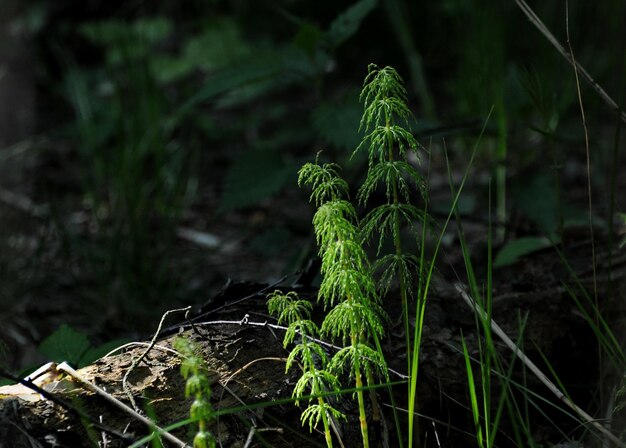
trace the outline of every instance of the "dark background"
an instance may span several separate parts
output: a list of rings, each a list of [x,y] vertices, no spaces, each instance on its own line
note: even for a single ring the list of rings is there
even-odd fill
[[[584,233],[588,212],[585,141],[573,70],[512,1],[449,0],[432,2],[384,1],[188,1],[184,2],[3,0],[0,14],[0,334],[4,363],[17,370],[33,367],[47,358],[37,346],[63,324],[69,324],[96,345],[115,339],[143,337],[154,330],[159,316],[167,309],[206,302],[230,279],[268,283],[304,267],[315,254],[307,193],[296,188],[296,170],[323,149],[322,158],[342,163],[345,177],[356,182],[363,178],[366,160],[352,154],[361,139],[358,128],[362,109],[357,97],[369,63],[394,66],[406,81],[410,105],[417,120],[412,129],[426,149],[420,170],[429,172],[434,219],[445,218],[450,202],[444,145],[456,180],[460,178],[484,123],[486,128],[461,206],[468,224],[477,223],[475,244],[484,242],[489,183],[500,166],[507,181],[492,183],[493,196],[507,199],[498,211],[506,220],[506,231],[500,234],[497,249],[518,238]],[[576,59],[620,105],[625,92],[626,3],[620,0],[593,1],[569,1],[569,32]],[[617,240],[616,212],[625,211],[619,119],[582,80],[581,91],[589,135],[593,218],[601,233]],[[565,44],[566,3],[534,1],[530,5],[560,42]],[[451,274],[459,253],[450,241],[441,274]]]

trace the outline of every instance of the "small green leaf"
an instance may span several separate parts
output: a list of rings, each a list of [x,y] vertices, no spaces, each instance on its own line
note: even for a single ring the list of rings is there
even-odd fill
[[[157,81],[162,84],[165,84],[180,80],[191,73],[195,66],[188,60],[177,57],[165,56],[156,56],[149,61],[151,72]]]
[[[86,335],[73,329],[64,323],[60,328],[53,333],[44,340],[39,347],[39,352],[52,361],[57,362],[67,362],[75,366],[79,366],[81,360],[90,347],[89,341]]]
[[[357,2],[335,18],[331,24],[327,33],[327,39],[332,47],[336,47],[356,33],[361,23],[365,18],[377,5],[377,0],[362,0]]]
[[[548,234],[554,233],[557,229],[558,198],[553,179],[548,173],[540,173],[532,177],[520,179],[512,188],[513,195],[516,206],[531,220],[536,223],[540,230]]]
[[[257,149],[249,151],[237,160],[227,174],[224,185],[224,192],[218,212],[226,212],[256,204],[261,200],[272,196],[289,184],[295,184],[294,172],[296,171],[293,165],[282,160],[280,154],[274,150]]]
[[[303,22],[294,38],[293,44],[297,47],[302,49],[307,55],[312,56],[315,54],[322,34],[321,30],[316,26],[307,22]]]
[[[494,267],[501,267],[517,263],[524,256],[542,249],[552,246],[554,244],[547,237],[523,237],[509,242],[502,247],[495,258]]]
[[[157,43],[167,38],[171,34],[173,27],[170,18],[160,17],[139,19],[131,26],[136,35],[150,43]]]
[[[251,51],[241,37],[239,27],[235,21],[229,18],[219,18],[208,23],[204,28],[203,32],[190,39],[186,44],[181,59],[197,66],[207,72],[223,68],[230,67],[234,63],[248,55]]]
[[[178,115],[182,116],[194,110],[197,105],[214,100],[221,95],[241,87],[277,78],[283,69],[283,65],[279,55],[271,52],[257,52],[254,59],[250,60],[246,60],[220,70],[209,78],[208,82],[196,93],[183,104],[178,111]]]

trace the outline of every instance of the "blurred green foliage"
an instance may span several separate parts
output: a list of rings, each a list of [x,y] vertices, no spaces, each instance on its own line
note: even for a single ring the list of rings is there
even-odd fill
[[[167,285],[166,266],[167,249],[173,236],[173,228],[186,204],[190,189],[189,164],[194,154],[183,147],[176,135],[178,129],[170,126],[172,102],[162,91],[151,64],[150,52],[167,36],[170,24],[163,19],[138,21],[129,25],[113,21],[82,25],[79,33],[106,51],[104,65],[93,71],[82,70],[68,55],[64,87],[74,109],[76,120],[68,135],[78,143],[76,149],[81,161],[82,188],[97,224],[96,246],[89,246],[89,241],[79,241],[79,248],[89,248],[85,254],[105,284],[112,281],[117,287],[113,292],[125,311],[132,312],[135,299],[145,304],[154,302]]]
[[[457,128],[454,122],[481,122],[493,106],[495,119],[489,127],[482,151],[483,163],[495,171],[501,196],[497,206],[514,207],[505,201],[505,183],[535,166],[551,166],[556,174],[548,195],[560,209],[559,173],[574,141],[580,142],[579,121],[572,70],[512,2],[464,0],[413,3],[405,1],[347,0],[321,3],[289,0],[271,2],[193,1],[181,5],[169,3],[28,0],[12,24],[31,37],[40,53],[39,81],[54,119],[44,131],[52,132],[62,128],[78,158],[81,190],[97,223],[94,240],[76,244],[108,285],[115,286],[121,305],[131,298],[154,300],[176,282],[167,263],[174,230],[199,187],[216,180],[221,184],[221,201],[214,216],[252,207],[294,185],[295,168],[323,145],[334,160],[345,161],[363,136],[358,133],[359,108],[357,94],[368,63],[392,65],[407,74],[410,104],[418,120],[417,132],[447,137],[454,157],[466,160],[465,148],[479,130],[473,126]],[[613,0],[596,5],[570,1],[569,16],[572,42],[580,62],[609,93],[624,91],[622,34],[626,3]],[[537,15],[564,42],[565,11],[561,4],[535,4]],[[588,88],[582,85],[589,116],[611,119],[611,115]],[[563,215],[560,211],[539,219],[551,219],[550,230],[560,231]],[[532,219],[541,214],[532,202],[523,211]],[[365,161],[356,159],[351,165],[356,173]]]

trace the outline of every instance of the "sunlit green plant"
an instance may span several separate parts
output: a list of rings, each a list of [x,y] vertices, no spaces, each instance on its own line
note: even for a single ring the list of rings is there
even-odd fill
[[[296,405],[308,393],[308,406],[301,415],[302,424],[308,423],[311,432],[322,420],[326,443],[329,448],[333,446],[331,431],[331,418],[338,419],[346,417],[332,406],[323,394],[340,391],[340,385],[336,376],[327,369],[329,364],[327,354],[318,343],[311,339],[319,334],[319,329],[315,323],[309,319],[313,305],[308,301],[299,299],[295,292],[283,293],[277,290],[268,296],[268,309],[271,314],[278,316],[278,323],[287,323],[289,326],[284,338],[284,344],[285,348],[294,342],[298,334],[300,342],[294,346],[288,357],[286,364],[286,372],[290,369],[295,362],[299,361],[302,367],[303,374],[296,384],[292,395],[296,400]],[[316,405],[313,400],[317,401]]]
[[[414,275],[420,272],[421,266],[420,258],[415,255],[419,250],[423,233],[420,224],[424,222],[425,213],[412,203],[411,193],[414,187],[423,197],[425,193],[423,178],[408,161],[409,154],[413,153],[419,161],[418,143],[408,128],[409,121],[413,116],[407,105],[407,93],[402,80],[396,70],[391,67],[380,68],[370,63],[360,98],[364,105],[364,111],[360,126],[367,133],[356,151],[367,149],[369,160],[369,169],[365,180],[358,193],[359,202],[365,205],[376,190],[383,185],[387,202],[374,208],[363,220],[362,227],[365,239],[371,240],[377,234],[379,256],[387,236],[392,239],[394,251],[379,258],[374,265],[377,270],[381,270],[380,285],[383,294],[387,293],[394,278],[399,282],[408,351],[409,347],[408,298],[412,295]],[[400,231],[404,226],[408,228],[417,245],[416,252],[404,250]]]
[[[329,365],[331,371],[339,373],[349,368],[350,377],[354,378],[359,409],[360,428],[364,447],[369,447],[368,429],[365,409],[363,373],[369,386],[373,385],[376,375],[386,372],[386,363],[381,352],[371,346],[384,335],[383,321],[385,314],[381,306],[367,257],[362,247],[357,217],[353,205],[341,197],[347,193],[347,183],[337,175],[338,166],[333,164],[306,163],[299,172],[299,186],[308,185],[312,187],[311,200],[319,207],[312,220],[322,262],[321,271],[323,278],[320,286],[318,299],[324,303],[325,309],[331,308],[322,324],[321,333],[334,339],[340,339],[346,346],[334,355]]]
[[[191,418],[198,422],[198,431],[194,437],[193,444],[193,448],[216,448],[216,443],[215,439],[207,427],[209,421],[214,418],[214,412],[210,402],[211,390],[205,362],[201,355],[197,354],[197,349],[194,343],[187,338],[177,338],[174,343],[174,347],[180,352],[183,357],[181,365],[181,373],[186,382],[185,393],[186,397],[194,397],[194,401],[191,406],[190,413]]]

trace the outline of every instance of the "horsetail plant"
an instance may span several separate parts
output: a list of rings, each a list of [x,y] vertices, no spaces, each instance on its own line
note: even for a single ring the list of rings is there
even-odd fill
[[[365,106],[359,129],[364,129],[366,134],[355,152],[367,148],[369,163],[367,177],[358,192],[358,200],[364,206],[380,185],[385,188],[386,203],[375,208],[363,219],[362,228],[364,239],[371,240],[375,232],[379,235],[377,253],[379,257],[385,240],[390,235],[395,252],[384,255],[374,263],[374,269],[382,272],[379,283],[382,294],[387,293],[393,280],[397,279],[399,283],[407,346],[407,357],[410,366],[408,310],[408,299],[412,294],[413,278],[416,271],[420,277],[423,256],[419,257],[404,250],[400,230],[407,225],[417,244],[417,254],[420,250],[426,223],[426,213],[411,204],[411,184],[426,198],[423,178],[408,161],[409,154],[413,152],[419,161],[418,143],[408,129],[409,119],[413,117],[407,105],[407,93],[401,77],[392,67],[379,68],[376,64],[370,64],[360,97]],[[422,226],[415,225],[421,222]]]
[[[298,185],[311,185],[312,191],[310,198],[318,208],[312,220],[322,262],[321,273],[323,277],[319,290],[318,300],[324,303],[325,309],[332,307],[324,319],[321,330],[322,334],[349,344],[334,355],[328,367],[331,371],[339,373],[349,368],[350,376],[355,382],[363,447],[369,448],[368,430],[363,389],[363,372],[369,386],[373,386],[375,374],[386,373],[386,363],[381,352],[372,348],[371,343],[379,341],[384,334],[383,320],[385,316],[362,244],[356,213],[351,203],[341,198],[348,193],[348,185],[337,174],[338,166],[334,164],[307,163],[300,169]]]
[[[193,444],[193,448],[216,448],[216,440],[207,428],[208,422],[213,419],[214,412],[210,402],[211,390],[205,362],[202,357],[197,353],[197,349],[194,343],[190,340],[186,338],[177,338],[174,343],[174,347],[183,357],[181,365],[181,374],[186,380],[185,393],[186,397],[194,397],[194,401],[191,406],[190,413],[191,418],[198,422],[198,431],[194,437]]]
[[[311,303],[305,300],[300,300],[295,292],[283,293],[277,290],[268,295],[268,309],[270,314],[277,315],[279,324],[284,322],[289,325],[283,342],[285,348],[294,341],[298,333],[301,337],[300,342],[291,350],[286,363],[287,372],[298,358],[303,369],[303,376],[297,382],[292,395],[296,400],[297,405],[309,390],[309,407],[302,412],[301,421],[303,425],[308,422],[311,432],[322,420],[327,447],[332,448],[333,444],[330,428],[332,419],[346,418],[341,412],[333,408],[323,395],[328,392],[339,392],[340,386],[337,377],[328,370],[328,358],[321,346],[312,339],[319,334],[319,328],[309,319],[312,308]],[[313,398],[317,398],[317,404],[312,404]]]

